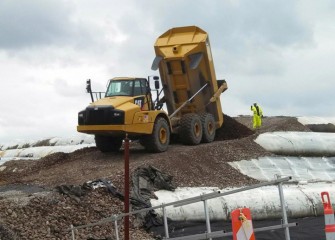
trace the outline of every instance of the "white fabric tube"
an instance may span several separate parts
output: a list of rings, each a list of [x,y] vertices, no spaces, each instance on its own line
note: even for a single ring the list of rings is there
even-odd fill
[[[328,133],[306,132],[272,132],[270,133],[265,133],[258,136],[255,141],[257,143],[267,150],[276,154],[284,155],[299,156],[335,156],[335,133]]]
[[[281,213],[279,191],[277,186],[268,186],[260,188],[246,191],[230,195],[209,200],[207,201],[210,218],[212,220],[229,220],[231,211],[237,208],[246,207],[250,208],[253,220],[260,219],[281,218]],[[305,217],[319,215],[323,215],[323,207],[320,195],[322,191],[328,191],[331,197],[331,201],[334,207],[335,199],[335,184],[325,183],[314,183],[306,185],[284,185],[283,187],[288,217]],[[157,206],[163,204],[201,195],[219,190],[216,188],[178,188],[173,192],[162,190],[155,192],[159,200],[151,199],[152,206]],[[199,202],[191,204],[177,207],[170,206],[166,208],[168,218],[177,221],[182,221],[186,220],[195,221],[199,220],[204,221],[205,217],[204,206],[203,202]],[[160,215],[162,215],[162,208],[154,210]],[[228,191],[233,189],[225,189],[220,192]]]

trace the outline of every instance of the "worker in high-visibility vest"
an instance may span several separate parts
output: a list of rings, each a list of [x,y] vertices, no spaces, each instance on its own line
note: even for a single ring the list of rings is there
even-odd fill
[[[262,123],[263,112],[262,111],[261,107],[256,103],[254,103],[251,107],[251,111],[253,111],[253,128],[255,129],[261,127]]]

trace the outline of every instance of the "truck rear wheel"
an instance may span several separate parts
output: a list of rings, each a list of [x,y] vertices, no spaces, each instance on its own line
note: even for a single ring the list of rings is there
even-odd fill
[[[203,131],[202,142],[207,143],[213,142],[215,137],[216,131],[216,127],[214,117],[213,115],[208,113],[205,113],[201,115],[201,120]]]
[[[102,152],[118,152],[120,149],[122,145],[122,138],[116,137],[107,136],[99,135],[95,135],[95,137],[96,147]]]
[[[158,117],[155,122],[152,134],[143,136],[140,140],[140,142],[146,149],[148,151],[157,153],[166,151],[170,142],[170,129],[168,123],[164,118],[160,117]]]
[[[184,144],[191,145],[196,145],[200,143],[202,138],[203,132],[201,120],[199,115],[191,113],[185,115],[181,118],[179,135],[182,143]]]

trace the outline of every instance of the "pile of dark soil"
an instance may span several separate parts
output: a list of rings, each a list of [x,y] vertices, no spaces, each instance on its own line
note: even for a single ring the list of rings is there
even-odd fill
[[[330,132],[335,133],[335,125],[334,125],[330,123],[326,124],[310,124],[305,126],[309,127],[312,131],[317,132]]]
[[[217,129],[216,134],[215,141],[221,141],[226,140],[237,139],[249,136],[255,133],[254,132],[254,131],[227,115],[224,115],[224,122],[221,128]]]

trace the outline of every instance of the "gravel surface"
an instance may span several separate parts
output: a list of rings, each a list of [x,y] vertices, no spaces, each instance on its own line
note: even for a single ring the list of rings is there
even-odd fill
[[[57,153],[38,160],[22,160],[10,161],[5,163],[6,168],[0,172],[0,239],[72,239],[68,230],[71,224],[75,226],[95,222],[112,215],[123,213],[123,202],[111,195],[105,188],[89,189],[81,196],[74,198],[60,193],[55,190],[57,186],[66,185],[83,186],[84,182],[103,178],[111,181],[120,192],[124,192],[124,161],[123,150],[118,153],[102,154],[94,146],[68,154],[62,153]],[[253,141],[260,133],[276,131],[311,131],[292,117],[264,117],[262,128],[256,131],[251,130],[251,116],[241,116],[234,118],[225,115],[225,122],[222,128],[218,129],[215,141],[208,144],[201,144],[197,146],[184,146],[178,143],[173,143],[166,152],[158,154],[147,153],[136,141],[130,143],[130,171],[132,172],[139,167],[153,166],[163,172],[173,176],[174,184],[179,187],[193,187],[206,186],[223,188],[258,183],[255,179],[245,176],[231,167],[227,162],[254,158],[272,155]],[[111,224],[77,230],[76,239],[114,239],[114,230]],[[140,225],[135,219],[131,219],[131,231],[132,239],[155,239],[152,235],[143,230]],[[123,234],[123,223],[119,222],[121,238]]]

